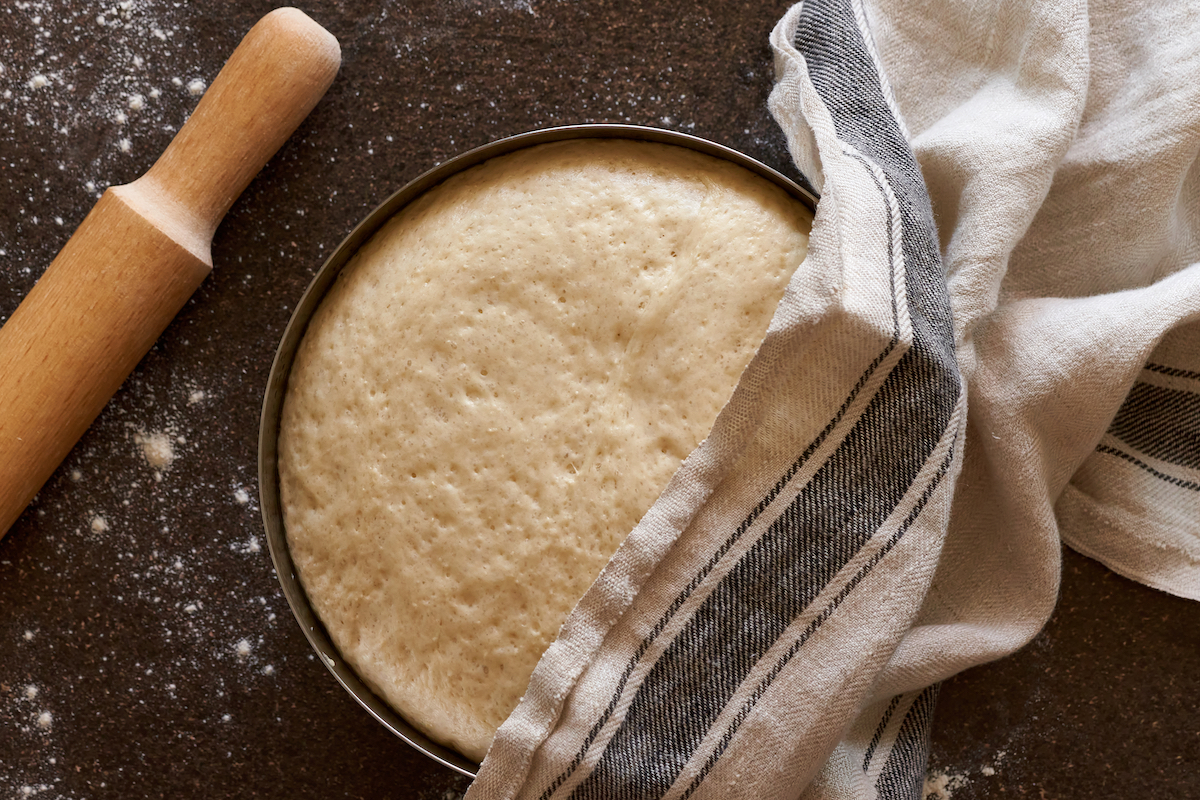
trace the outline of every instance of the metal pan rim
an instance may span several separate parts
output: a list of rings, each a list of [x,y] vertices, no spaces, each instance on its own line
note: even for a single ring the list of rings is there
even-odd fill
[[[311,318],[337,276],[358,249],[392,216],[425,192],[458,173],[491,159],[520,149],[562,140],[618,138],[656,142],[684,147],[737,164],[776,184],[814,211],[818,197],[774,169],[738,151],[695,136],[657,128],[617,124],[581,124],[532,131],[500,139],[460,154],[430,169],[401,188],[360,221],[320,267],[298,303],[284,331],[269,373],[260,419],[258,474],[261,512],[271,558],[288,604],[311,646],[336,680],[365,710],[401,740],[433,760],[468,777],[475,777],[479,765],[464,756],[429,739],[371,691],[339,654],[311,606],[295,572],[284,531],[277,466],[277,440],[283,399],[295,354]]]

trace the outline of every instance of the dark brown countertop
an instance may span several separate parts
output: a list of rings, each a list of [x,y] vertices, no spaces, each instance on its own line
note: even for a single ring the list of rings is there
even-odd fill
[[[460,796],[468,781],[428,761],[386,732],[348,697],[312,655],[283,598],[265,546],[257,499],[256,454],[259,406],[276,344],[308,280],[353,224],[409,179],[451,155],[510,133],[582,121],[630,122],[676,129],[726,143],[794,176],[782,138],[764,106],[772,78],[767,35],[787,4],[485,0],[323,0],[301,6],[341,40],[345,64],[330,93],[231,210],[213,242],[215,270],[0,545],[0,797],[387,797],[438,800]],[[932,759],[954,800],[1008,795],[1055,798],[1200,797],[1200,606],[1140,587],[1068,551],[1061,605],[1046,630],[1020,654],[946,682],[938,709]],[[265,2],[14,0],[0,10],[0,320],[6,320],[106,186],[131,181],[148,168],[196,103],[190,82],[209,83],[241,37],[272,6]],[[152,469],[141,447],[148,438],[171,447],[169,468]]]

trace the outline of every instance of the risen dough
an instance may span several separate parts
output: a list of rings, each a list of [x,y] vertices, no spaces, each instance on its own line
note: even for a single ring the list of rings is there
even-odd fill
[[[516,705],[537,661],[569,612],[684,459],[706,434],[762,337],[786,282],[805,254],[810,214],[778,188],[739,167],[680,147],[616,140],[583,140],[538,146],[490,161],[446,181],[393,218],[349,263],[311,322],[291,374],[280,433],[281,489],[289,544],[302,584],[340,652],[370,686],[414,725],[473,759],[482,759],[498,726]]]

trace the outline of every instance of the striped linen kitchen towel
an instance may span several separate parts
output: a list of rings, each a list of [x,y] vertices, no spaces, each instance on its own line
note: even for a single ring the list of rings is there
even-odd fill
[[[938,682],[960,670],[1011,653],[1038,632],[1057,600],[1061,540],[1128,576],[1179,595],[1200,599],[1200,139],[1200,17],[1172,4],[1128,16],[1118,3],[808,0],[790,9],[771,35],[778,81],[769,103],[799,168],[821,193],[807,260],[795,274],[758,352],[715,425],[575,609],[537,667],[520,705],[501,728],[467,800],[685,800],[689,798],[920,798]]]

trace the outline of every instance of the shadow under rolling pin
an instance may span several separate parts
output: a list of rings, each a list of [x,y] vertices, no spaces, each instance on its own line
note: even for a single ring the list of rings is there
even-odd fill
[[[0,331],[0,538],[4,535],[212,268],[210,248],[215,229],[238,196],[323,96],[341,66],[338,40],[302,12],[292,8],[280,8],[261,19],[243,39],[168,148],[146,174],[131,184],[109,188]]]

